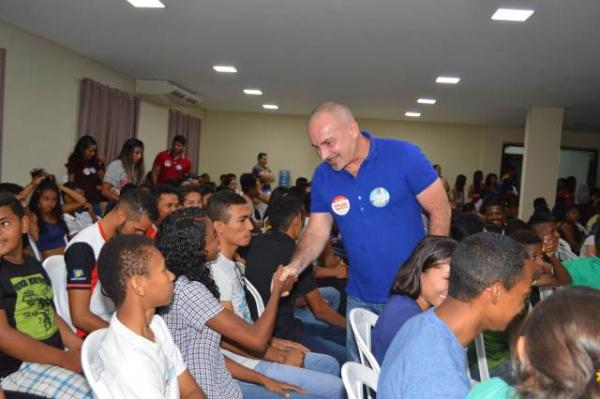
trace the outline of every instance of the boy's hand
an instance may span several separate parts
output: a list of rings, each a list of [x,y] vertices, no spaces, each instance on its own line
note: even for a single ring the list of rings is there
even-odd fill
[[[286,398],[290,396],[289,393],[292,392],[296,392],[304,395],[305,391],[301,388],[294,385],[285,383],[266,377],[263,382],[263,386],[268,390],[276,393]]]
[[[302,351],[298,350],[287,350],[284,355],[283,363],[289,365],[302,368],[303,366],[304,368],[304,361],[305,355]]]
[[[286,296],[282,294],[288,293],[292,288],[296,280],[295,276],[288,276],[282,277],[285,273],[285,268],[280,265],[275,273],[274,273],[271,285],[272,292],[278,295]]]
[[[65,351],[60,362],[59,366],[77,373],[81,373],[82,369],[81,360],[81,350],[78,348],[72,348],[71,350]]]
[[[557,236],[547,235],[545,235],[543,239],[542,252],[544,254],[549,257],[552,257],[556,253],[558,246],[559,241]]]

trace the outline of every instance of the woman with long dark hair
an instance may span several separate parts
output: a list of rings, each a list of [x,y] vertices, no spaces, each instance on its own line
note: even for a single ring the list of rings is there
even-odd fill
[[[53,255],[59,255],[63,254],[67,241],[69,230],[63,218],[64,210],[60,200],[60,193],[61,191],[71,197],[74,201],[65,206],[66,212],[71,212],[86,205],[86,198],[82,195],[62,185],[58,186],[55,182],[53,177],[47,178],[42,181],[33,193],[28,206],[30,212],[29,227],[29,231],[37,246],[43,258],[46,258]]]
[[[144,174],[144,160],[143,155],[144,149],[144,145],[141,140],[134,138],[130,138],[125,141],[117,159],[110,163],[105,174],[102,186],[101,192],[104,197],[110,200],[117,201],[119,198],[121,188],[129,183],[139,186],[143,182]]]
[[[473,181],[468,191],[468,195],[474,205],[482,198],[484,188],[483,177],[483,171],[478,170],[473,173]]]
[[[392,285],[390,296],[373,329],[372,344],[372,351],[377,361],[381,364],[391,342],[404,323],[413,316],[441,303],[447,296],[450,271],[450,258],[457,244],[453,239],[439,236],[426,236],[419,243],[408,260],[401,266]]]
[[[302,346],[288,341],[271,339],[279,299],[282,288],[278,280],[279,273],[275,273],[273,293],[262,316],[253,324],[249,324],[232,312],[225,310],[219,302],[219,291],[205,262],[216,259],[218,252],[218,239],[210,221],[200,208],[183,208],[175,211],[164,220],[156,240],[157,247],[164,257],[168,269],[176,276],[173,303],[159,311],[170,329],[186,363],[195,379],[209,398],[278,398],[280,394],[289,397],[299,397],[307,390],[307,396],[316,395],[320,397],[341,398],[344,393],[340,378],[322,372],[301,368],[302,362],[295,362],[299,367],[292,366],[294,357],[302,358],[308,368],[309,355]],[[230,342],[235,343],[251,351],[254,355],[237,355],[234,360],[224,356],[219,345],[222,335]],[[262,356],[280,356],[281,364],[274,368],[279,374],[275,377],[261,373]],[[247,357],[252,360],[251,364],[237,362]]]
[[[450,193],[450,201],[453,209],[460,211],[462,211],[462,208],[465,203],[465,187],[467,179],[465,175],[459,174],[456,178],[454,186]]]
[[[105,170],[105,160],[97,155],[98,148],[96,140],[92,136],[86,135],[79,138],[72,153],[70,155],[66,166],[68,173],[68,180],[84,191],[87,201],[94,205],[98,214],[99,204],[101,201],[100,188]]]

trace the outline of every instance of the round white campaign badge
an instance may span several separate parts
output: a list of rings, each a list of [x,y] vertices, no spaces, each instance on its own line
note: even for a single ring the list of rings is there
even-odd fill
[[[172,164],[170,160],[167,159],[166,161],[165,159],[164,166],[167,168],[171,167]]]
[[[89,168],[88,169],[87,167],[83,169],[83,174],[87,176],[89,176],[91,172]]]
[[[331,206],[332,209],[335,214],[342,216],[346,215],[349,212],[350,208],[350,202],[347,197],[346,197],[342,195],[337,195],[333,200]]]
[[[379,208],[384,207],[389,203],[390,198],[390,194],[384,187],[379,187],[372,190],[370,194],[369,199],[372,205]]]
[[[182,166],[180,164],[176,164],[176,170],[180,171],[182,170]]]
[[[95,167],[90,167],[89,170],[91,174],[95,174],[97,171]]]

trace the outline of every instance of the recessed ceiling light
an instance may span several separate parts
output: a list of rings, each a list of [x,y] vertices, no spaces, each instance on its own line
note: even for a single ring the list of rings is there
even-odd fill
[[[260,96],[263,94],[261,90],[257,89],[244,89],[243,92],[248,95],[251,95]]]
[[[417,118],[421,116],[421,113],[419,112],[405,112],[405,116],[410,117],[412,117]]]
[[[137,8],[165,8],[165,5],[159,0],[127,0],[130,4]]]
[[[223,65],[216,65],[212,68],[216,71],[222,73],[237,73],[237,69],[233,66]]]
[[[492,20],[502,21],[519,22],[523,22],[527,20],[534,12],[534,10],[524,9],[515,9],[499,8],[491,17]]]
[[[436,83],[443,84],[457,84],[460,80],[460,78],[458,77],[442,76],[438,76],[436,79]]]
[[[275,110],[279,109],[278,105],[272,104],[263,104],[262,108],[269,110]]]
[[[417,101],[418,103],[423,104],[429,104],[431,105],[436,104],[436,99],[428,98],[419,98]]]

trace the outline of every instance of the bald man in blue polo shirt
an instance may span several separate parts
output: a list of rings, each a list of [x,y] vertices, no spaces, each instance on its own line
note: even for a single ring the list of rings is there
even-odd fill
[[[349,260],[349,267],[347,312],[356,307],[365,308],[379,314],[388,298],[391,284],[398,269],[409,256],[420,239],[426,234],[421,217],[421,208],[428,216],[428,235],[448,235],[451,210],[443,184],[431,164],[418,147],[405,141],[377,138],[366,132],[362,132],[348,107],[338,103],[328,102],[320,105],[310,114],[308,132],[311,144],[323,161],[316,169],[312,180],[311,217],[292,259],[285,269],[285,275],[297,275],[321,253],[329,237],[334,220],[338,225]],[[348,360],[359,360],[351,329],[347,327],[347,344]]]

